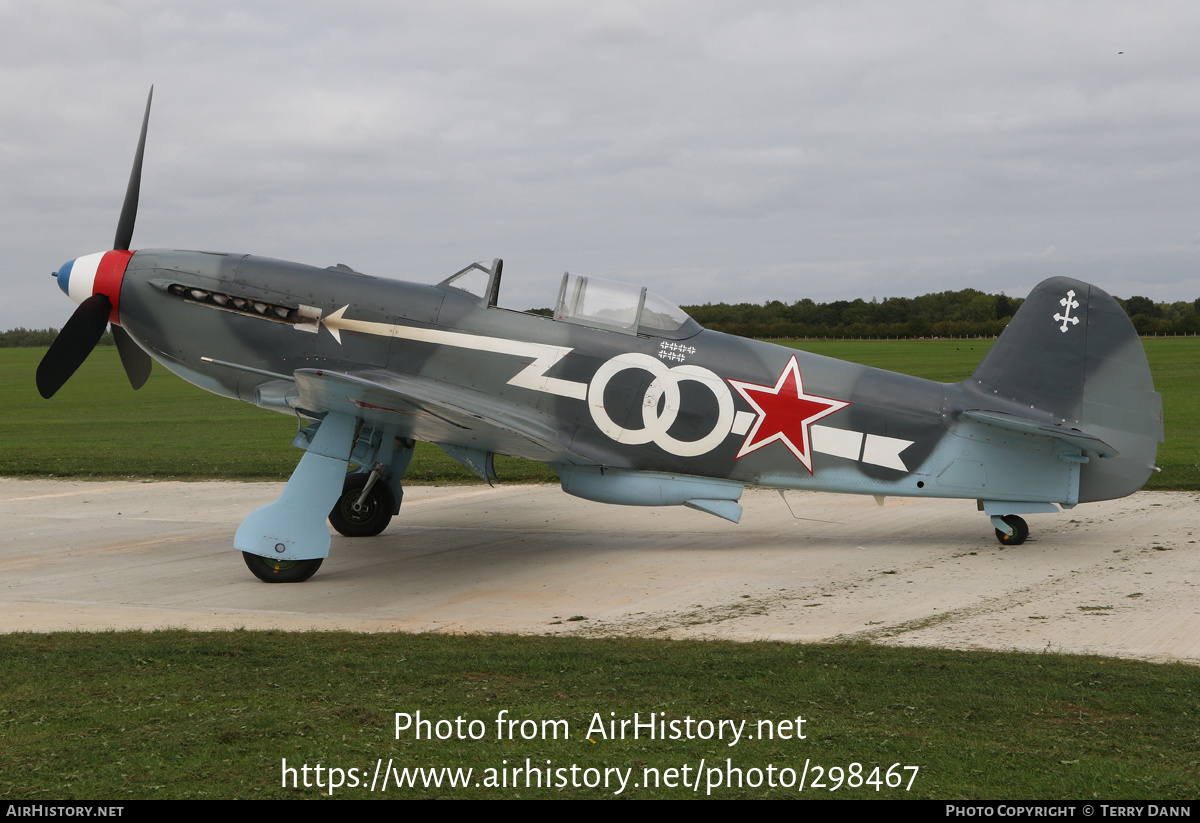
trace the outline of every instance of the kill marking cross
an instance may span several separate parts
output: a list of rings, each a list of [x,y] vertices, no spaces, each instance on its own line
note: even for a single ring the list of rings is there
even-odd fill
[[[1067,291],[1067,296],[1059,301],[1061,305],[1065,308],[1065,314],[1060,314],[1056,313],[1053,318],[1056,321],[1062,321],[1062,325],[1059,330],[1064,333],[1068,331],[1068,323],[1076,326],[1079,322],[1079,317],[1070,315],[1071,310],[1079,307],[1079,302],[1074,300],[1075,294],[1074,289]]]

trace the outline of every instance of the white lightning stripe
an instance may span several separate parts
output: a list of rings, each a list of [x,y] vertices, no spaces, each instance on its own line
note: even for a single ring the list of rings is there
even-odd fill
[[[812,449],[816,452],[858,461],[860,455],[863,437],[861,432],[834,428],[826,426],[815,425],[810,427],[810,437]]]
[[[340,344],[340,330],[353,331],[372,335],[419,341],[453,347],[530,358],[534,360],[507,382],[510,385],[581,400],[587,399],[587,384],[545,376],[546,372],[574,349],[566,347],[440,330],[349,319],[343,317],[348,305],[325,317],[321,321]]]
[[[906,440],[870,434],[865,435],[865,446],[863,445],[864,433],[815,425],[810,427],[810,433],[813,451],[844,458],[903,471],[910,471],[900,457],[900,453],[915,441]],[[860,459],[859,454],[860,448],[862,453]]]
[[[909,471],[898,454],[914,442],[900,439],[868,434],[865,443],[863,451],[862,462],[873,464],[902,471]]]
[[[744,411],[738,411],[735,415],[731,433],[740,436],[745,435],[750,429],[756,418],[755,413]]]
[[[378,336],[426,342],[434,344],[534,359],[527,366],[508,381],[509,385],[586,401],[588,384],[549,377],[545,373],[570,352],[573,348],[447,331],[348,319],[344,317],[348,304],[320,320],[340,344],[340,331],[345,330]],[[909,471],[899,455],[912,441],[817,425],[811,425],[810,430],[812,451],[903,471]],[[731,434],[744,435],[754,418],[753,414],[742,411],[734,417]]]

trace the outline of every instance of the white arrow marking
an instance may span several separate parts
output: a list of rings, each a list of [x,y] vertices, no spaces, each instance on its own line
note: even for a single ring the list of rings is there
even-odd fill
[[[581,400],[587,397],[587,384],[546,376],[546,372],[574,349],[567,347],[423,328],[349,319],[343,317],[348,305],[327,316],[321,321],[340,344],[340,330],[352,331],[371,335],[426,342],[440,345],[534,359],[525,368],[507,382],[511,385]]]

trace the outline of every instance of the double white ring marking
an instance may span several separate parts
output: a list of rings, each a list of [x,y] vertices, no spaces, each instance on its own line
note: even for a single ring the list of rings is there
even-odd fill
[[[695,457],[711,451],[729,435],[734,419],[734,405],[732,395],[722,379],[708,369],[692,365],[669,367],[655,357],[639,353],[626,353],[610,359],[597,370],[589,385],[588,403],[592,418],[602,433],[618,442],[635,445],[653,442],[665,451],[680,457]],[[627,429],[614,422],[609,415],[604,403],[605,388],[614,376],[628,369],[641,369],[655,377],[647,388],[642,401],[643,428]],[[668,433],[676,421],[680,408],[680,383],[692,381],[702,384],[713,393],[718,409],[717,419],[710,431],[698,440],[682,442]]]

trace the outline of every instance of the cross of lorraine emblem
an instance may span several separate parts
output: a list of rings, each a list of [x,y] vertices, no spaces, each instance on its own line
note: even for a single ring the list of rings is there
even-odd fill
[[[1066,297],[1059,301],[1066,311],[1062,314],[1056,313],[1053,318],[1056,321],[1062,321],[1062,325],[1059,330],[1064,333],[1068,331],[1068,324],[1075,325],[1079,324],[1079,316],[1071,317],[1071,311],[1079,307],[1079,302],[1074,300],[1075,294],[1074,290],[1069,290]]]

